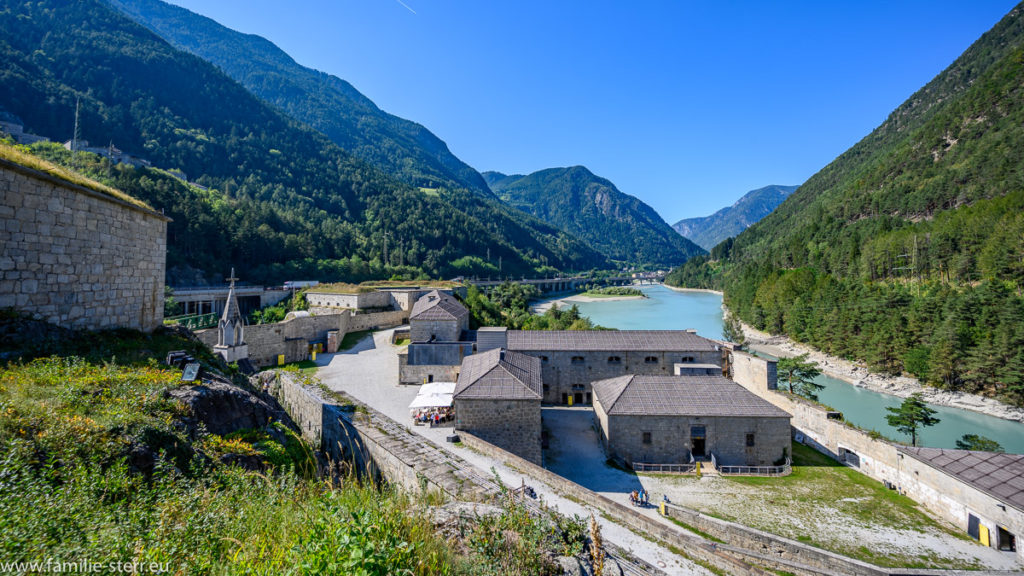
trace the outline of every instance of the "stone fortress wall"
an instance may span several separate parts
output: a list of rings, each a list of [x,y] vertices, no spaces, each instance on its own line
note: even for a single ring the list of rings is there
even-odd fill
[[[90,330],[113,328],[127,328],[150,331],[162,325],[166,254],[166,230],[169,219],[155,211],[11,162],[0,159],[0,308],[9,308],[66,328]]]
[[[338,343],[348,333],[379,327],[399,326],[407,317],[407,312],[400,310],[362,314],[358,314],[350,310],[335,310],[332,314],[303,316],[293,318],[277,323],[253,325],[244,327],[244,339],[248,346],[250,362],[256,367],[277,365],[279,357],[283,355],[284,364],[310,359],[309,347],[311,342],[326,342],[328,332],[338,331]],[[196,331],[196,336],[205,344],[212,348],[218,341],[218,329]]]
[[[1024,538],[1024,512],[1006,504],[950,475],[900,452],[896,445],[852,426],[835,417],[834,413],[815,403],[777,390],[776,363],[743,352],[733,351],[731,361],[734,381],[792,415],[792,424],[797,440],[857,469],[868,476],[891,486],[967,532],[969,514],[978,518],[991,534],[997,534],[999,525],[1006,528],[1012,533]],[[1018,559],[1024,564],[1024,546],[1017,544]]]

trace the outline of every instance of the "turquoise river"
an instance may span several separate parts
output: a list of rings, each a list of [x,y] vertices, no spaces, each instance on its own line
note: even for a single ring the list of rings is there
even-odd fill
[[[643,299],[613,300],[577,303],[580,311],[602,326],[623,329],[696,329],[699,334],[711,338],[722,338],[722,299],[719,294],[708,292],[678,292],[660,285],[641,286],[648,297]],[[919,445],[932,447],[955,448],[955,441],[965,434],[978,434],[998,441],[1007,452],[1024,453],[1024,424],[1006,420],[962,409],[931,405],[941,422],[919,434]],[[819,394],[820,401],[841,411],[847,420],[864,429],[876,430],[889,438],[909,442],[910,438],[901,434],[886,423],[886,407],[898,406],[902,399],[855,386],[845,381],[821,375],[816,381],[826,386]]]

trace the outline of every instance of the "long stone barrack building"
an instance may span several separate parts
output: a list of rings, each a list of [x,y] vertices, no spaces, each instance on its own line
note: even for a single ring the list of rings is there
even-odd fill
[[[674,365],[691,363],[722,366],[723,352],[720,344],[699,336],[694,331],[646,330],[617,330],[613,331],[508,331],[506,349],[538,357],[541,361],[545,387],[543,400],[548,403],[569,404],[590,404],[594,400],[591,382],[631,374],[674,375]]]
[[[166,257],[166,229],[170,219],[138,201],[73,183],[53,175],[0,159],[0,305],[60,326],[73,329],[131,328],[149,332],[162,324]]]
[[[790,414],[753,394],[738,384],[720,375],[681,376],[630,375],[594,382],[594,416],[608,456],[629,464],[640,462],[652,464],[684,464],[694,459],[709,458],[713,454],[720,465],[735,466],[768,466],[781,463],[790,456],[791,444]]]

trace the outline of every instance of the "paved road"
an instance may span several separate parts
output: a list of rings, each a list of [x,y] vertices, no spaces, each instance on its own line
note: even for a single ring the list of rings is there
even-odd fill
[[[445,437],[453,432],[451,428],[432,428],[412,425],[408,407],[417,394],[419,386],[398,385],[398,348],[390,343],[393,330],[384,330],[366,337],[350,350],[333,354],[319,354],[316,363],[320,366],[318,376],[330,389],[343,392],[385,414],[414,432],[427,438],[443,449],[457,455],[477,468],[483,475],[492,476],[496,473],[507,486],[516,487],[523,483],[533,486],[539,497],[565,514],[587,517],[594,514],[602,528],[602,533],[607,541],[656,566],[671,576],[712,575],[709,571],[683,558],[616,523],[607,520],[598,512],[566,498],[537,479],[526,477],[520,472],[509,468],[499,460],[464,447],[456,447],[446,442]]]

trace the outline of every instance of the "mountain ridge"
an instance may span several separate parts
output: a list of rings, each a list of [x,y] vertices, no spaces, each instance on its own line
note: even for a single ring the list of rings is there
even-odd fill
[[[24,121],[27,132],[52,136],[73,133],[76,101],[80,101],[80,137],[113,144],[160,167],[181,170],[202,187],[187,186],[162,171],[119,165],[83,153],[73,156],[58,145],[34,145],[33,151],[58,163],[69,164],[166,212],[173,220],[168,229],[168,269],[192,266],[213,280],[232,267],[252,282],[274,282],[301,275],[347,281],[394,275],[407,277],[455,275],[490,269],[480,253],[484,245],[509,274],[531,274],[548,269],[581,270],[607,264],[604,257],[554,227],[505,206],[492,196],[460,188],[423,191],[393,179],[377,168],[349,154],[320,133],[262,101],[209,62],[174,48],[154,33],[100,0],[83,0],[69,5],[47,0],[0,11],[0,106]]]
[[[786,335],[835,355],[864,361],[878,371],[912,374],[937,387],[999,397],[1019,405],[1024,403],[1024,180],[1024,84],[1024,11],[1019,4],[945,69],[896,108],[876,129],[820,170],[767,217],[713,249],[710,255],[692,260],[669,275],[669,283],[723,289],[729,310],[756,328]]]
[[[526,175],[506,175],[492,170],[483,174],[486,181],[497,196],[510,205],[533,215],[583,240],[612,260],[627,264],[650,264],[658,266],[676,265],[695,255],[703,253],[701,248],[679,235],[649,206],[639,199],[618,190],[613,183],[594,174],[583,165],[542,170]]]
[[[730,206],[723,208],[708,216],[682,219],[671,226],[675,230],[706,250],[710,250],[725,239],[736,235],[766,216],[787,198],[798,186],[770,185],[748,192]]]
[[[385,112],[348,82],[336,76],[301,65],[271,41],[261,36],[234,31],[209,18],[159,0],[105,0],[112,6],[175,46],[214,64],[257,96],[328,136],[331,140],[357,157],[380,167],[400,180],[417,187],[460,186],[485,195],[491,194],[482,176],[451,153],[445,142],[420,124]]]

